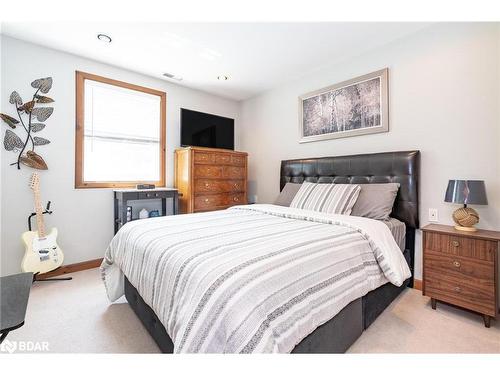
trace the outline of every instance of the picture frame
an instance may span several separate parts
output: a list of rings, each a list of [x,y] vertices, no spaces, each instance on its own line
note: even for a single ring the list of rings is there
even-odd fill
[[[373,72],[304,94],[299,97],[299,143],[303,143],[385,132],[389,131],[388,67]]]

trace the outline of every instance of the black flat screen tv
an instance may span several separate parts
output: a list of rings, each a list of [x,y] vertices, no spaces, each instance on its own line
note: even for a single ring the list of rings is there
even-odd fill
[[[196,146],[227,149],[234,150],[234,119],[190,110],[181,108],[181,146]]]

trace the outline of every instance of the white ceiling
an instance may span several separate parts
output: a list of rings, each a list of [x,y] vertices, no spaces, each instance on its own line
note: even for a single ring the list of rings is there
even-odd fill
[[[103,23],[61,22],[43,23],[29,22],[10,23],[2,23],[2,33],[17,38],[75,54],[166,80],[161,74],[167,72],[183,77],[182,81],[170,81],[236,100],[245,99],[343,59],[355,56],[415,32],[429,25],[428,23]],[[112,44],[106,44],[97,40],[97,33],[104,33],[112,37]],[[220,75],[227,75],[230,79],[223,82],[216,79]]]

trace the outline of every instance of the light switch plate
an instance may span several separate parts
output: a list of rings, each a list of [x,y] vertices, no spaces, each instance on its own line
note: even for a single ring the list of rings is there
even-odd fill
[[[429,208],[429,214],[428,212],[429,218],[427,219],[431,222],[438,222],[438,210],[434,208]]]

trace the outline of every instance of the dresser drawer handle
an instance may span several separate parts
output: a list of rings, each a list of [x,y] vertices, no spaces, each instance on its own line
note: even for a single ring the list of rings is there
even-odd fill
[[[234,185],[234,188],[239,188],[239,186],[236,182]]]
[[[208,188],[210,186],[209,183],[205,183],[205,187]]]
[[[233,201],[239,201],[239,198],[237,197],[233,197]]]
[[[454,261],[453,264],[455,267],[460,268],[461,264],[459,261]]]
[[[205,201],[205,203],[209,203],[209,199],[207,198],[203,201]]]
[[[452,243],[453,246],[455,247],[459,247],[460,243],[458,241],[454,240]]]
[[[457,287],[454,287],[454,291],[458,293],[461,292],[461,288],[459,286],[455,286]]]

